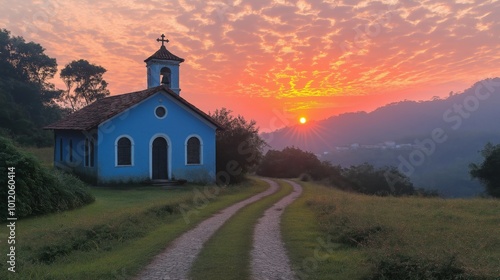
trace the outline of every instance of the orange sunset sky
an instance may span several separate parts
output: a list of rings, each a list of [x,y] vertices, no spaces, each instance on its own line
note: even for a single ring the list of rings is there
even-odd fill
[[[72,60],[85,59],[108,69],[105,77],[112,95],[144,89],[146,85],[146,70],[144,60],[161,46],[156,40],[163,32],[170,41],[166,47],[174,54],[187,60],[181,64],[181,95],[207,113],[223,106],[249,119],[255,119],[262,131],[270,131],[286,125],[296,125],[302,115],[311,120],[319,120],[345,112],[370,111],[387,103],[404,100],[428,100],[435,96],[447,97],[450,91],[462,91],[483,78],[499,76],[500,56],[500,1],[477,1],[467,0],[445,1],[400,1],[392,0],[370,1],[315,0],[236,1],[168,0],[122,1],[72,0],[60,1],[46,0],[18,1],[0,0],[0,27],[10,30],[12,34],[41,44],[49,56],[56,58],[60,69]],[[64,88],[58,72],[53,82],[60,88]]]

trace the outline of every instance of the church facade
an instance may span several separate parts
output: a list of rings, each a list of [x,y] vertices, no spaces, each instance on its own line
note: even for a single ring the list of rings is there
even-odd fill
[[[177,180],[184,179],[188,181],[209,183],[215,181],[216,141],[216,130],[222,128],[213,119],[180,96],[179,77],[179,65],[185,60],[170,53],[164,45],[165,40],[162,34],[162,45],[158,51],[145,60],[147,71],[147,89],[100,99],[63,119],[46,127],[54,131],[54,164],[56,168],[68,170],[98,184],[147,181],[154,180]]]

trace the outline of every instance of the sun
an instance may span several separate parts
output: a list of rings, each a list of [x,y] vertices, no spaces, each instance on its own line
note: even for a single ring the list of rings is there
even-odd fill
[[[299,120],[299,121],[301,124],[305,124],[307,121],[308,120],[304,117],[301,117]]]

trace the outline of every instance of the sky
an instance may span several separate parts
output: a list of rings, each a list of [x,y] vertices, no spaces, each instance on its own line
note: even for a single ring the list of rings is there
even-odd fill
[[[316,121],[347,112],[370,111],[389,103],[405,100],[429,100],[436,96],[447,97],[451,91],[460,92],[479,80],[500,75],[500,0],[481,1],[467,0],[445,1],[435,0],[409,1],[285,0],[264,1],[238,0],[145,0],[141,1],[117,0],[100,1],[94,0],[40,0],[22,1],[0,0],[0,28],[6,28],[14,35],[41,44],[49,56],[56,58],[60,69],[73,60],[84,59],[108,69],[104,76],[112,95],[146,89],[146,70],[144,60],[158,50],[161,44],[155,40],[163,33],[170,41],[166,46],[172,53],[185,59],[180,68],[181,96],[207,113],[225,107],[249,120],[254,119],[262,132],[275,130],[281,127],[298,124],[301,116]],[[57,73],[53,81],[60,89],[65,88]]]

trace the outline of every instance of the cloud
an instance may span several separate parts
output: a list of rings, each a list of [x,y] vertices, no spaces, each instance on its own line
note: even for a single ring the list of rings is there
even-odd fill
[[[117,1],[66,1],[61,3],[54,0],[11,1],[0,0],[4,12],[0,19],[0,24],[17,35],[40,43],[52,57],[56,57],[61,68],[71,60],[83,58],[109,69],[106,76],[113,94],[142,89],[145,84],[145,71],[143,61],[160,47],[155,40],[163,32],[171,41],[166,47],[177,55],[186,59],[181,67],[183,92],[188,91],[196,93],[214,92],[220,96],[257,96],[291,100],[304,97],[357,96],[413,88],[431,87],[446,81],[472,84],[471,77],[497,75],[500,54],[500,1],[433,1],[410,1],[284,0],[268,1],[237,0]],[[301,101],[297,109],[305,104],[314,104]]]

